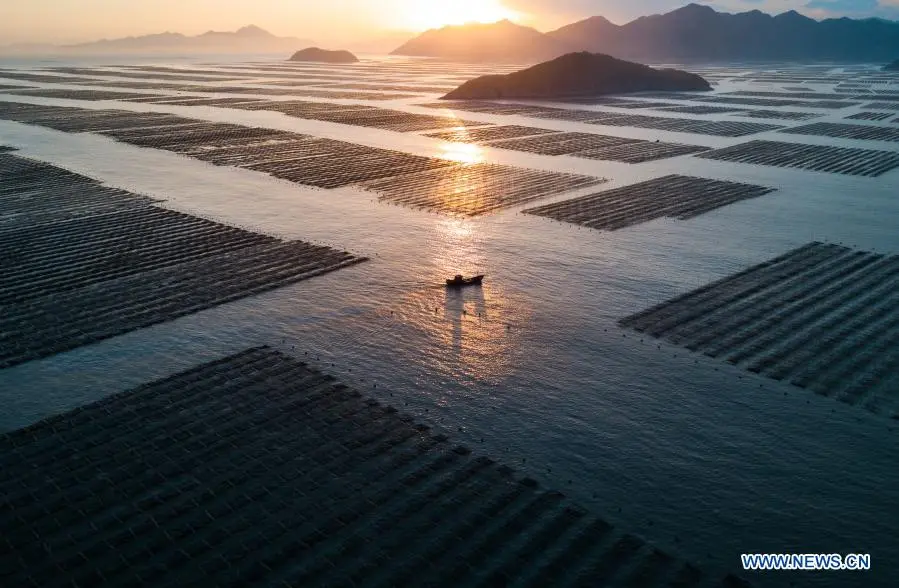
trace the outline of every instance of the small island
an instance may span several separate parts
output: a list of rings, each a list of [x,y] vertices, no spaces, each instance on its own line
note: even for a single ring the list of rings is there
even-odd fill
[[[899,59],[897,59],[897,60],[883,67],[884,72],[885,71],[899,71]]]
[[[340,63],[356,63],[359,61],[357,57],[349,51],[343,50],[327,50],[316,47],[309,47],[293,54],[289,61],[305,62]]]
[[[711,91],[711,85],[701,76],[680,70],[668,69],[655,69],[648,66],[614,58],[608,55],[579,52],[570,53],[544,63],[506,75],[487,75],[470,80],[448,94],[442,99],[473,99],[524,98],[548,100],[650,91]]]

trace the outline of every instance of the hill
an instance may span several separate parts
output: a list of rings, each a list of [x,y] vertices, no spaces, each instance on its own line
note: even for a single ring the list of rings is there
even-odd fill
[[[884,72],[885,71],[899,71],[899,60],[896,60],[891,63],[883,67]]]
[[[345,50],[326,50],[316,47],[309,47],[293,54],[289,61],[315,62],[332,63],[356,63],[360,60],[352,53]]]
[[[451,26],[429,30],[402,45],[390,54],[394,55],[434,57],[456,61],[493,62],[517,62],[522,63],[542,61],[562,55],[572,50],[565,43],[552,38],[532,28],[526,27],[505,20],[489,24],[471,24]]]
[[[711,90],[709,83],[698,75],[674,69],[654,69],[648,66],[621,60],[606,55],[582,52],[568,54],[523,70],[506,75],[489,75],[470,80],[445,96],[444,99],[533,98],[542,99],[556,99],[647,91],[686,91]]]
[[[899,51],[899,23],[880,19],[856,20],[845,18],[817,21],[792,11],[774,16],[755,10],[737,14],[720,13],[705,5],[692,4],[665,14],[642,17],[620,27],[601,17],[592,17],[547,33],[549,37],[567,45],[590,51],[606,53],[628,59],[652,60],[711,61],[744,60],[861,61],[883,61],[894,58]]]
[[[182,34],[169,32],[142,36],[116,39],[105,39],[94,42],[56,47],[57,52],[81,54],[109,54],[196,53],[283,53],[311,43],[300,39],[289,37],[278,37],[256,26],[246,26],[234,32],[223,32],[211,31],[195,36],[186,36]]]

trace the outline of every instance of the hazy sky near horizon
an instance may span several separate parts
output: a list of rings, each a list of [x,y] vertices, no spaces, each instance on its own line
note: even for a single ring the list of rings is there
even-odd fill
[[[378,38],[402,31],[411,32],[458,20],[464,15],[473,15],[472,20],[489,20],[505,16],[542,30],[549,30],[587,16],[602,15],[620,24],[642,15],[669,11],[687,3],[683,0],[327,0],[92,0],[0,0],[0,45],[25,42],[76,42],[168,31],[197,34],[210,30],[234,30],[244,25],[255,24],[278,35],[303,37],[321,43]],[[899,20],[899,0],[716,0],[704,2],[719,10],[734,12],[757,9],[776,14],[793,9],[813,17],[842,16],[861,17],[878,16]]]

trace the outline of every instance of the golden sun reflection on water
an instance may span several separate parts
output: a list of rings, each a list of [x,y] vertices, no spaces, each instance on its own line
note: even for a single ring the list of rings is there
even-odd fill
[[[488,264],[480,244],[483,239],[478,225],[469,219],[439,219],[435,227],[435,236],[430,248],[432,257],[423,276],[432,286],[408,293],[398,306],[402,309],[396,318],[413,325],[424,332],[425,347],[421,351],[445,371],[475,381],[500,382],[522,360],[518,358],[523,328],[532,314],[524,297],[511,293],[498,281],[492,280],[487,269]],[[487,273],[484,285],[453,289],[444,287],[444,280],[459,273],[468,276]]]
[[[438,156],[444,159],[466,164],[472,164],[484,162],[486,158],[484,150],[476,144],[451,142],[453,143],[444,143],[440,146],[440,150]]]

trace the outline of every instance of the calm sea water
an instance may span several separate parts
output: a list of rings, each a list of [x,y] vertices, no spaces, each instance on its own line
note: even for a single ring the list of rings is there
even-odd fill
[[[165,199],[163,205],[275,235],[332,245],[371,257],[368,263],[39,361],[0,371],[0,430],[8,430],[252,345],[268,344],[297,355],[469,445],[563,491],[610,520],[717,573],[739,568],[740,552],[871,552],[872,573],[746,576],[762,586],[893,586],[899,564],[899,423],[618,328],[620,318],[816,239],[882,252],[899,253],[899,170],[875,179],[724,163],[688,157],[633,166],[485,149],[462,155],[521,166],[586,173],[610,178],[609,188],[674,172],[774,186],[778,191],[686,221],[660,220],[607,234],[509,211],[475,219],[459,219],[378,203],[372,194],[353,189],[326,191],[305,188],[245,170],[216,167],[169,153],[133,147],[92,135],[72,135],[0,120],[0,143],[20,147],[22,155],[42,159],[118,186]],[[188,107],[118,104],[114,107],[175,113],[215,120],[263,125],[430,155],[450,155],[459,148],[420,136],[298,120],[275,114]],[[718,146],[750,140],[463,113],[464,118]],[[448,274],[487,273],[484,289],[450,293],[439,285]],[[800,137],[802,142],[896,150],[895,143]],[[387,101],[383,106],[425,113],[418,100]],[[762,133],[750,139],[800,140],[777,133]],[[836,120],[859,109],[843,109],[816,120]],[[63,106],[71,101],[13,98]],[[110,103],[78,103],[79,107],[106,108]]]

